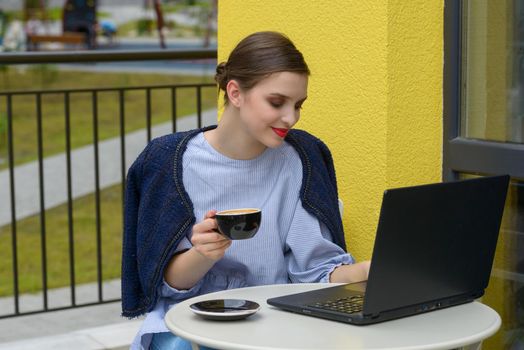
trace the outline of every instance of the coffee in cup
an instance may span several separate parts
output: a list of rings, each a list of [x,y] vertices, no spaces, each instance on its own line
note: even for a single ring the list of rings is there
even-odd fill
[[[257,232],[260,226],[261,220],[261,210],[256,208],[240,208],[238,209],[233,209],[220,211],[215,214],[215,218],[217,222],[219,233],[233,240],[236,240],[252,238]]]

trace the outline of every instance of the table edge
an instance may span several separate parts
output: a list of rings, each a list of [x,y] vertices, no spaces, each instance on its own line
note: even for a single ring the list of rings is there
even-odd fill
[[[275,348],[270,348],[263,346],[255,346],[243,344],[242,345],[214,340],[213,342],[209,342],[208,339],[185,331],[173,326],[170,321],[168,314],[174,312],[175,307],[183,307],[183,304],[192,303],[192,299],[199,297],[207,296],[211,297],[215,294],[222,293],[225,291],[218,291],[212,293],[200,295],[185,300],[173,306],[166,314],[164,318],[164,322],[169,330],[179,336],[185,339],[198,344],[211,347],[228,349],[237,350],[275,350]],[[495,315],[495,319],[491,326],[481,333],[468,337],[440,344],[438,349],[434,345],[411,347],[402,347],[375,349],[373,350],[423,350],[450,349],[469,345],[481,342],[490,337],[498,331],[501,325],[501,319],[499,314],[492,308],[478,301],[473,301],[473,303],[492,311]],[[301,286],[311,287],[315,286],[326,287],[334,286],[341,283],[305,283]],[[267,288],[277,288],[280,286],[289,286],[289,284],[276,284],[274,285],[269,285],[245,287],[240,289]],[[282,347],[277,350],[297,350],[293,348],[286,348]]]

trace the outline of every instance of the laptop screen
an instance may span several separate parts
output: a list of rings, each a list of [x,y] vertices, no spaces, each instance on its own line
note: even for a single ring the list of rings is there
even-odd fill
[[[446,183],[441,183],[389,190],[385,191],[380,215],[367,288],[364,314],[374,314],[384,310],[388,310],[445,298],[462,297],[476,298],[482,295],[488,283],[510,176],[493,176]]]

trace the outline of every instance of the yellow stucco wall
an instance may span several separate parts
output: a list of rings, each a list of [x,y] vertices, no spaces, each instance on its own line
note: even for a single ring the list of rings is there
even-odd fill
[[[339,185],[339,194],[345,205],[344,222],[349,250],[360,260],[370,259],[383,190],[392,187],[441,181],[442,146],[443,1],[409,0],[391,0],[387,1],[365,0],[328,1],[310,0],[220,0],[218,10],[218,48],[219,62],[226,60],[231,49],[245,36],[255,31],[266,30],[281,31],[288,35],[303,53],[312,72],[308,95],[298,127],[309,131],[324,140],[333,153]]]

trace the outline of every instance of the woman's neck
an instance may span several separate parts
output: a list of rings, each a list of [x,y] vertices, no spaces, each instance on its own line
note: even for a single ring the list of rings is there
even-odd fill
[[[228,157],[234,159],[243,160],[254,159],[263,153],[267,147],[251,136],[247,131],[241,120],[237,110],[227,105],[218,124],[217,128],[205,132],[204,136],[208,142],[215,150]]]

